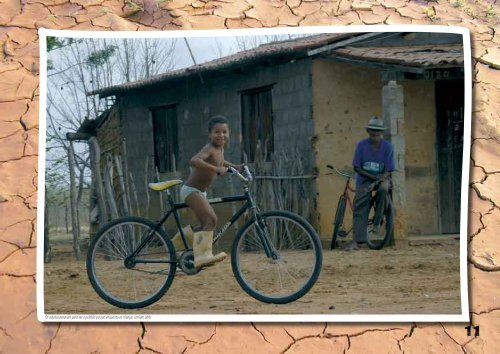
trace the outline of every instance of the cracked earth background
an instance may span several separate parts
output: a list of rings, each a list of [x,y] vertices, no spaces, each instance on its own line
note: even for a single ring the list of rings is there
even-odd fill
[[[430,352],[491,353],[500,351],[500,244],[497,231],[500,227],[500,36],[498,29],[500,8],[497,1],[451,0],[427,1],[387,0],[354,1],[338,0],[221,0],[149,0],[137,1],[138,7],[117,0],[0,0],[0,187],[0,352],[10,353],[51,352],[159,352],[166,353],[189,352],[334,352],[348,350],[354,352],[421,352],[424,347]],[[360,25],[365,24],[446,24],[466,26],[471,30],[473,63],[473,106],[469,217],[469,299],[472,323],[481,328],[480,337],[467,337],[463,324],[438,323],[376,324],[262,324],[258,323],[236,324],[73,324],[40,324],[36,317],[35,277],[38,122],[39,81],[38,66],[38,38],[36,29],[40,27],[81,30],[144,30],[201,29],[320,25]]]

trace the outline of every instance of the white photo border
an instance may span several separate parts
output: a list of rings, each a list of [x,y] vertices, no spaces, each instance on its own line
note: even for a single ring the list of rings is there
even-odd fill
[[[39,144],[38,172],[37,247],[36,260],[37,272],[36,276],[37,288],[37,319],[42,322],[218,322],[340,322],[365,323],[438,322],[469,322],[468,280],[467,271],[467,243],[469,180],[472,107],[472,79],[470,31],[466,27],[450,26],[418,25],[371,25],[367,26],[335,26],[293,27],[242,29],[154,31],[88,31],[54,30],[42,28],[38,29],[40,51]],[[308,34],[333,33],[357,33],[360,32],[427,32],[461,34],[463,39],[464,73],[465,94],[464,99],[464,126],[461,191],[460,222],[460,290],[461,314],[435,314],[431,315],[413,314],[396,315],[378,314],[372,315],[352,314],[295,314],[291,315],[275,314],[256,315],[220,314],[201,315],[197,314],[147,314],[143,315],[125,314],[45,314],[44,305],[44,240],[43,233],[44,227],[45,183],[46,112],[47,76],[47,37],[82,38],[145,38],[222,37],[253,35]]]

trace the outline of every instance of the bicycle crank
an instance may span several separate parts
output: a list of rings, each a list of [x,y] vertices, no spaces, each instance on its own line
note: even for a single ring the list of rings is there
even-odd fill
[[[179,266],[183,272],[187,275],[193,275],[198,274],[200,270],[195,267],[194,264],[194,255],[192,250],[188,250],[184,252],[183,252],[179,259]]]

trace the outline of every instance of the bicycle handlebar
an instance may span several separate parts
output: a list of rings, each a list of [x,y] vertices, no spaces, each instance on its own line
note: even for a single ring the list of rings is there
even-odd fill
[[[353,178],[353,175],[339,170],[334,166],[327,164],[326,167],[333,170],[339,175],[349,178]]]
[[[241,174],[241,173],[232,167],[228,167],[227,169],[230,174],[238,176],[240,179],[247,183],[253,180],[253,178],[248,166],[244,165],[244,172],[246,176],[246,177]]]

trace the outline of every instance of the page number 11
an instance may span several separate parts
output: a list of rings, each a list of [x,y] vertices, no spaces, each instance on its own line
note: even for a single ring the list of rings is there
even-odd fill
[[[469,326],[465,326],[465,328],[467,331],[467,336],[471,336],[471,330],[474,329],[474,337],[478,337],[479,335],[479,328],[481,327],[477,326],[479,325],[475,326],[467,325]]]

